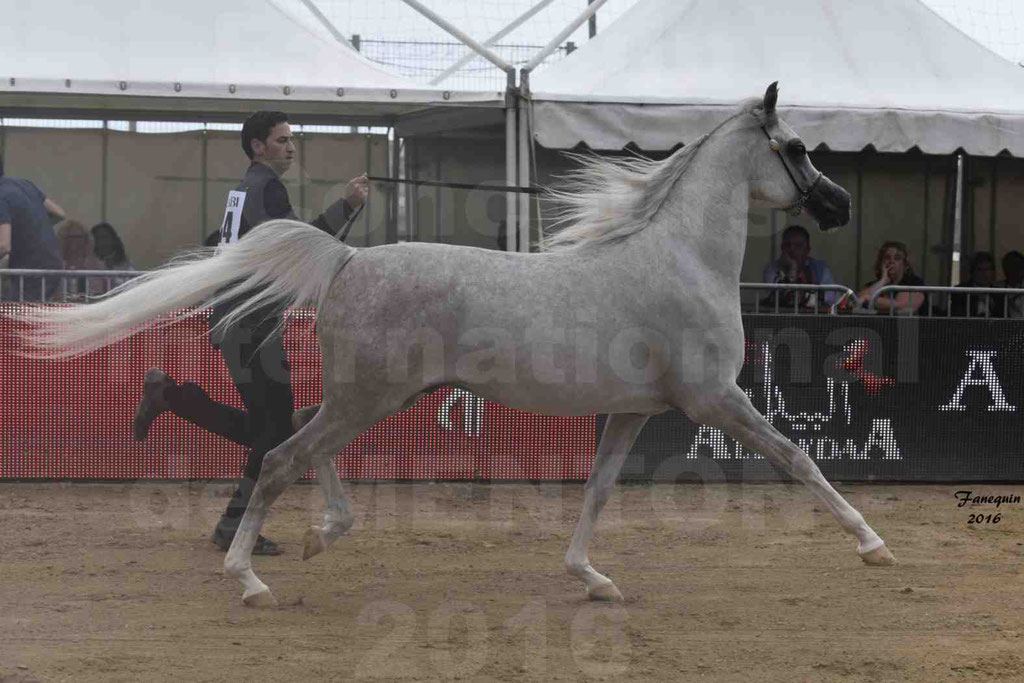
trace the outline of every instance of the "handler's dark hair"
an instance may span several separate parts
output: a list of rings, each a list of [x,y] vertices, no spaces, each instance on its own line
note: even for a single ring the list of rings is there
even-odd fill
[[[284,112],[260,110],[254,113],[245,120],[241,133],[241,147],[249,159],[253,160],[252,140],[266,141],[272,129],[277,125],[288,122],[287,116]]]

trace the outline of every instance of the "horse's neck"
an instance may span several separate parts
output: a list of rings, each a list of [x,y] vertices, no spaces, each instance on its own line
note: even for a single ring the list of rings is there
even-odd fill
[[[739,278],[746,241],[749,200],[748,164],[745,151],[736,144],[738,136],[715,136],[704,143],[693,163],[676,183],[658,214],[650,232],[653,247],[659,249],[684,249],[699,256],[708,267],[730,280]]]

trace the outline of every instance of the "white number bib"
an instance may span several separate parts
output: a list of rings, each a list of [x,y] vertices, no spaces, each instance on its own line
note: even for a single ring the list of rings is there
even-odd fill
[[[220,230],[220,245],[229,244],[235,242],[239,239],[239,232],[241,224],[242,214],[246,196],[246,191],[229,191],[224,218]]]

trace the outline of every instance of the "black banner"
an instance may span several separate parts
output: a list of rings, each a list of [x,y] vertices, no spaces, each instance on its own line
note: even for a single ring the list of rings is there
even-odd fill
[[[772,425],[811,456],[828,479],[848,481],[1024,481],[1024,325],[1021,321],[919,318],[745,315],[746,355],[738,383]],[[721,430],[694,424],[678,411],[651,417],[624,465],[622,479],[733,481],[777,480],[789,478],[768,461],[748,451]],[[598,435],[605,420],[598,419]]]

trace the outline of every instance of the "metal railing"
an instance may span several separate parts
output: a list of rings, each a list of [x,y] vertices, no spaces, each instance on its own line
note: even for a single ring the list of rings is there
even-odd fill
[[[854,301],[856,296],[853,290],[845,286],[833,284],[827,285],[776,283],[740,283],[742,310],[746,312],[765,314],[806,315],[837,314],[846,301]],[[743,293],[755,292],[752,302]],[[767,296],[763,296],[758,292],[768,292]]]
[[[908,286],[888,285],[881,288],[872,295],[865,308],[861,308],[856,312],[861,312],[894,315],[917,315],[935,317],[981,318],[1024,318],[1024,288],[983,287]],[[919,306],[896,310],[891,304],[887,311],[878,311],[877,306],[878,299],[884,296],[891,302],[902,292],[921,293],[925,299]]]
[[[917,315],[936,317],[995,318],[1024,318],[1024,288],[909,286],[888,285],[879,289],[864,306],[857,306],[857,294],[847,286],[776,283],[740,283],[742,311],[746,313],[788,315],[834,315],[840,313],[864,314]],[[66,270],[0,269],[0,301],[14,301],[83,302],[107,292],[126,281],[142,274],[146,271]],[[917,292],[926,296],[919,309],[877,311],[876,302],[882,296],[893,298],[902,292]]]
[[[140,275],[145,271],[81,270],[0,269],[0,301],[12,301],[80,302],[103,294],[126,281]]]

